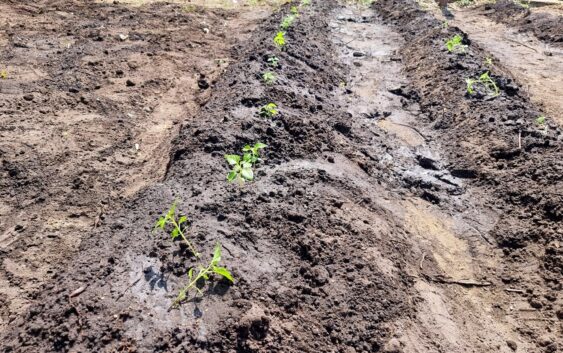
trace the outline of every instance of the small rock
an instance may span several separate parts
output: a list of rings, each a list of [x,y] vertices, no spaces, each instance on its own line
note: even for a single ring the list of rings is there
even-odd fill
[[[198,87],[203,90],[208,89],[210,85],[209,84],[206,79],[202,79],[198,80]]]
[[[69,87],[69,92],[72,93],[78,93],[79,91],[80,90],[76,87]]]
[[[362,57],[366,55],[365,53],[356,51],[356,52],[353,53],[353,56],[356,57]]]
[[[123,41],[127,40],[129,36],[124,34],[119,34],[118,37],[121,41]]]
[[[511,340],[507,340],[506,343],[509,348],[514,351],[518,350],[517,349],[517,343],[515,341]]]
[[[34,97],[33,94],[27,94],[23,96],[24,100],[29,101],[33,101]]]
[[[400,353],[403,351],[399,340],[395,338],[392,338],[385,344],[383,348],[383,352],[390,353]]]
[[[126,86],[128,87],[132,87],[136,85],[132,80],[128,79],[126,82]]]

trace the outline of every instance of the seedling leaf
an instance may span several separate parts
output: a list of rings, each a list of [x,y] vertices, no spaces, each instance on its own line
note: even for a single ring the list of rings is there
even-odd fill
[[[214,250],[213,258],[211,262],[213,265],[217,265],[220,262],[222,253],[221,244],[218,242],[215,247]]]
[[[231,274],[226,268],[214,266],[212,269],[213,272],[217,274],[222,276],[228,280],[232,283],[234,283],[234,280]]]
[[[225,158],[230,165],[235,165],[239,163],[240,161],[240,156],[238,155],[225,155]]]

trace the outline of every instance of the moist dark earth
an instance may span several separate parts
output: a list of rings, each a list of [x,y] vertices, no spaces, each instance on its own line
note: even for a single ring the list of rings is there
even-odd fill
[[[339,21],[385,24],[401,35],[405,44],[388,60],[400,62],[410,83],[388,92],[400,97],[403,108],[417,113],[411,127],[441,154],[437,158],[425,157],[404,149],[397,137],[375,124],[364,123],[390,114],[380,110],[366,116],[353,115],[343,99],[356,93],[344,83],[359,65],[347,66],[341,60],[329,25],[342,5],[334,1],[315,1],[303,8],[295,25],[288,30],[285,50],[276,49],[271,40],[290,5],[261,22],[249,38],[232,48],[234,61],[213,85],[212,93],[190,119],[184,119],[178,134],[173,140],[164,180],[148,186],[104,216],[98,227],[87,232],[71,257],[57,266],[50,279],[30,295],[32,304],[21,316],[13,315],[1,336],[2,352],[450,352],[464,352],[468,349],[449,350],[447,343],[421,320],[422,312],[433,303],[420,295],[419,283],[458,287],[468,292],[491,289],[475,298],[492,297],[496,319],[508,315],[507,294],[518,296],[541,318],[530,325],[521,317],[505,321],[524,343],[520,346],[510,339],[494,344],[481,339],[482,332],[468,333],[473,352],[498,351],[557,352],[562,346],[560,323],[563,318],[561,291],[563,218],[563,156],[560,128],[550,120],[538,127],[537,117],[541,115],[501,62],[488,69],[484,63],[487,53],[456,27],[447,27],[412,1],[380,0],[370,9],[374,15],[359,14]],[[398,207],[412,200],[450,216],[463,216],[477,209],[497,215],[478,240],[498,254],[498,262],[472,279],[447,277],[428,245],[418,243]],[[198,263],[183,244],[153,230],[155,219],[175,201],[189,220],[188,234],[207,260],[216,242],[223,244],[223,264],[231,269],[236,282],[212,281],[201,297],[193,297],[176,310],[169,305],[187,279],[187,271]],[[240,186],[225,182],[228,167],[223,157],[258,141],[267,144],[253,182]],[[502,93],[495,99],[485,94],[467,95],[465,78],[478,76],[490,70]],[[389,158],[404,162],[404,168],[443,171],[443,184],[414,176],[389,165]],[[464,56],[446,52],[443,43],[455,34],[460,34],[470,49]],[[258,115],[261,105],[276,102],[280,113],[268,119]],[[273,86],[260,82],[263,71],[274,71],[279,79]],[[466,312],[452,312],[456,322],[474,321],[469,304]],[[415,328],[406,333],[397,322],[411,322]],[[281,63],[273,69],[267,60],[275,54]],[[407,340],[425,337],[424,344]]]
[[[516,27],[520,31],[533,33],[539,39],[545,42],[553,45],[559,47],[563,46],[563,16],[561,12],[557,13],[550,13],[542,11],[532,11],[530,9],[511,1],[503,0],[492,4],[483,5],[483,9],[487,11],[488,16],[499,22],[505,23]]]

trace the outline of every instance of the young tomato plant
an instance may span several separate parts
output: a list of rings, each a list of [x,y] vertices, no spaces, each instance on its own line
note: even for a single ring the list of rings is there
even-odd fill
[[[285,36],[286,32],[282,31],[278,31],[276,35],[273,40],[275,45],[280,49],[283,49],[286,44]]]
[[[279,66],[279,61],[280,61],[278,57],[276,56],[270,56],[267,60],[269,66],[276,68]]]
[[[172,307],[177,307],[186,299],[190,290],[195,290],[200,295],[204,295],[198,284],[202,281],[204,282],[209,280],[211,275],[218,275],[226,279],[232,283],[234,283],[233,276],[227,268],[218,266],[221,260],[222,254],[221,244],[217,241],[214,251],[213,257],[209,264],[205,267],[198,265],[198,272],[194,277],[194,268],[191,268],[188,272],[189,283],[179,291],[179,293],[172,305]]]
[[[259,115],[262,117],[270,118],[278,114],[277,105],[274,103],[268,103],[260,108],[260,110]]]
[[[239,155],[225,155],[225,158],[232,168],[227,176],[227,180],[230,182],[237,180],[241,186],[247,181],[252,181],[254,178],[253,166],[260,160],[260,150],[268,146],[260,142],[256,142],[253,146],[247,145],[242,149],[243,153],[242,157]]]
[[[239,155],[225,155],[224,157],[232,168],[227,176],[227,180],[230,182],[237,180],[241,186],[247,181],[252,181],[254,178],[254,174],[252,168],[252,164],[250,160],[250,156],[243,155],[243,158]]]
[[[458,34],[457,34],[446,42],[446,47],[448,51],[448,52],[452,53],[452,52],[460,54],[465,53],[467,46],[467,45],[462,44],[463,38]]]
[[[176,201],[174,201],[171,206],[169,210],[160,217],[156,222],[154,227],[153,232],[159,229],[164,231],[167,225],[171,225],[172,229],[170,233],[171,238],[174,240],[179,237],[183,240],[195,257],[199,257],[200,255],[197,251],[194,246],[186,237],[185,233],[187,225],[187,217],[184,215],[180,216],[177,211]]]
[[[494,80],[490,76],[488,71],[480,75],[478,79],[473,79],[469,78],[465,80],[467,85],[466,89],[468,94],[472,95],[476,93],[478,88],[477,87],[484,89],[485,94],[494,97],[500,96],[500,91],[497,85]]]
[[[280,28],[284,31],[288,30],[293,24],[297,18],[297,15],[291,14],[293,15],[288,15],[283,18],[281,24],[280,23]]]
[[[257,163],[259,161],[260,157],[260,150],[267,147],[267,145],[260,142],[258,142],[253,145],[254,146],[246,145],[245,146],[242,150],[245,154],[250,154],[250,161],[253,165]]]
[[[263,81],[268,85],[270,85],[274,84],[276,80],[276,76],[274,73],[270,72],[264,72],[262,76]]]

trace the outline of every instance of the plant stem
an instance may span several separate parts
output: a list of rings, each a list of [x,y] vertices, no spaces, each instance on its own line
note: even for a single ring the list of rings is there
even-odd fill
[[[181,237],[187,245],[195,257],[199,258],[199,254],[196,250],[192,243],[189,241],[187,239],[184,234],[184,233],[181,228],[178,224],[175,219],[172,219],[173,224],[178,230]]]

